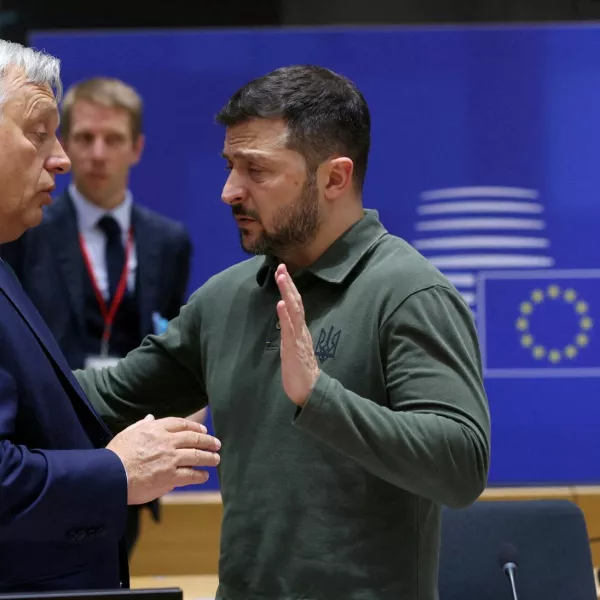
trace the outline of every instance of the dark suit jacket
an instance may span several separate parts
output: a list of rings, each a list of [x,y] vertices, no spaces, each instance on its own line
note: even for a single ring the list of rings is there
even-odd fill
[[[0,247],[0,254],[11,266],[52,332],[72,369],[83,368],[85,360],[84,339],[84,286],[85,268],[79,244],[75,207],[66,191],[47,209],[42,224],[29,230],[18,240]],[[183,225],[133,203],[132,218],[138,262],[137,283],[140,301],[140,330],[143,337],[153,332],[152,313],[157,312],[169,320],[175,317],[186,300],[185,296],[189,277],[192,247],[189,237]]]
[[[0,262],[0,557],[0,592],[93,588],[118,588],[121,581],[129,585],[121,538],[124,534],[127,511],[127,483],[124,468],[116,454],[104,448],[111,436],[89,404],[52,335],[7,265]]]
[[[84,339],[84,278],[86,274],[79,243],[76,212],[69,194],[67,190],[46,210],[42,224],[29,230],[16,241],[0,246],[0,256],[10,265],[54,336],[72,370],[83,368],[86,357]],[[185,302],[190,269],[192,246],[188,233],[181,224],[134,203],[132,207],[132,216],[138,264],[136,283],[139,297],[141,342],[143,337],[154,332],[152,317],[154,311],[169,320],[177,316],[181,307]],[[158,501],[147,504],[157,521],[160,514]]]

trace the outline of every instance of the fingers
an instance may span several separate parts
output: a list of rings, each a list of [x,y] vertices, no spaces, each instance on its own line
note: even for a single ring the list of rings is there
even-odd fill
[[[218,451],[221,447],[221,442],[216,438],[207,434],[190,431],[182,431],[174,434],[176,448],[181,449],[186,448],[213,451]]]
[[[124,431],[130,430],[142,426],[147,427],[149,423],[153,422],[162,424],[168,432],[191,431],[206,434],[208,429],[201,423],[183,418],[175,417],[169,417],[161,419],[157,421],[152,414],[148,414],[143,418],[128,426]]]
[[[289,318],[293,326],[294,331],[299,335],[303,328],[305,316],[301,297],[285,265],[279,265],[276,276],[276,281],[288,312]]]
[[[281,330],[281,339],[282,345],[287,345],[293,341],[295,333],[293,325],[286,305],[284,301],[279,301],[277,305],[277,312]]]
[[[177,417],[167,417],[159,421],[164,425],[166,431],[173,432],[190,431],[204,434],[207,433],[207,428],[202,424],[188,419]]]
[[[209,476],[208,472],[191,468],[182,467],[177,469],[177,471],[174,482],[174,487],[182,487],[192,485],[203,484],[208,480]]]
[[[287,293],[289,293],[292,300],[301,307],[301,297],[285,264],[280,264],[278,267],[276,278],[282,277],[282,283],[287,286]]]
[[[304,319],[304,313],[302,299],[300,294],[290,275],[289,274],[286,268],[286,276],[289,288],[289,291],[294,301],[295,307],[299,312]]]
[[[176,464],[178,468],[187,467],[216,467],[220,462],[220,458],[219,454],[211,452],[195,449],[181,449],[177,451]]]
[[[295,309],[297,304],[293,289],[295,286],[285,267],[285,266],[280,265],[277,272],[276,279],[282,298],[286,303],[290,309]]]

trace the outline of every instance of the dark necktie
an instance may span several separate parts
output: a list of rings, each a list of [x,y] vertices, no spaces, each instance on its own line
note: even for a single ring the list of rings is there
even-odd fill
[[[125,253],[122,241],[122,234],[121,229],[117,221],[111,215],[105,215],[99,220],[98,225],[106,235],[106,249],[105,254],[109,285],[109,302],[114,296],[117,288],[123,271],[125,259]]]

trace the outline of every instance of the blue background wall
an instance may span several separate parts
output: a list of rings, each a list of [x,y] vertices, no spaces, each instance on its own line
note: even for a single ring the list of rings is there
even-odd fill
[[[388,230],[417,244],[433,239],[442,250],[422,250],[454,278],[472,304],[484,336],[486,361],[514,353],[511,375],[489,371],[486,380],[493,420],[491,484],[578,483],[600,482],[600,380],[593,369],[600,360],[594,340],[594,314],[600,304],[600,291],[594,272],[579,280],[571,270],[600,268],[600,245],[597,241],[600,177],[600,29],[593,27],[367,29],[114,33],[34,34],[30,43],[62,58],[64,84],[95,75],[115,75],[133,84],[145,98],[147,149],[133,175],[132,188],[137,201],[188,223],[196,249],[190,292],[216,272],[246,257],[240,250],[236,227],[219,195],[226,176],[221,157],[223,130],[214,123],[214,115],[239,85],[278,66],[295,63],[317,63],[347,75],[357,83],[369,102],[373,117],[372,148],[364,205],[377,208]],[[588,343],[578,346],[578,356],[556,364],[542,360],[534,374],[527,368],[532,356],[515,325],[523,299],[535,289],[546,289],[560,272],[523,286],[511,275],[504,286],[480,273],[481,269],[499,271],[529,267],[564,271],[559,288],[585,296],[586,310],[578,314],[574,302],[555,303],[549,312],[538,310],[531,320],[537,342],[551,332],[553,340],[543,344],[567,346],[580,317],[588,316]],[[438,240],[454,236],[532,237],[532,243],[480,250],[471,246],[454,250]],[[482,303],[496,297],[509,335],[498,335]],[[447,219],[510,218],[513,225],[502,226],[485,221],[478,228],[464,221],[448,225]]]

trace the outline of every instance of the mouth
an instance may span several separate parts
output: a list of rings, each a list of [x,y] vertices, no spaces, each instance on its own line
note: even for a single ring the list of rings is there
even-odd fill
[[[248,217],[236,217],[236,220],[239,225],[245,225],[256,222],[256,220]]]
[[[51,205],[52,203],[52,199],[51,192],[48,191],[44,191],[39,194],[42,200],[40,204],[42,206]]]

